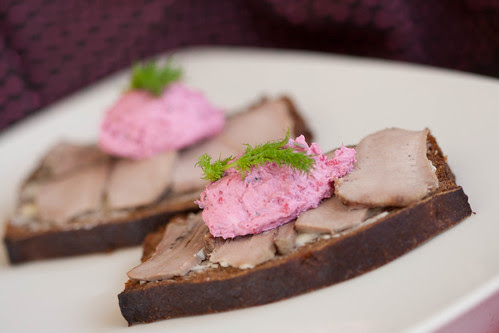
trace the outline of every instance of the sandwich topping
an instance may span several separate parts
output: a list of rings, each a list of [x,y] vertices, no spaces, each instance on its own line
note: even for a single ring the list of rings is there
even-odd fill
[[[194,165],[201,154],[208,153],[214,156],[235,156],[244,153],[244,146],[239,142],[249,142],[259,144],[284,136],[287,128],[294,129],[295,123],[290,110],[285,101],[281,98],[262,102],[249,110],[228,117],[224,128],[220,134],[181,151],[169,151],[159,153],[149,158],[139,160],[112,158],[95,145],[87,145],[72,143],[61,143],[53,147],[43,158],[35,173],[23,186],[20,192],[18,205],[11,220],[13,225],[25,227],[35,230],[44,230],[54,226],[68,228],[87,228],[108,219],[130,214],[131,210],[146,208],[147,211],[158,204],[163,209],[191,209],[195,207],[194,201],[209,182],[202,179],[202,170]],[[82,188],[78,192],[74,188]],[[259,131],[252,130],[257,127]]]
[[[356,147],[358,161],[353,171],[336,183],[335,194],[344,202],[354,205],[368,207],[404,207],[421,199],[437,190],[439,185],[434,168],[427,156],[427,139],[429,130],[413,131],[394,128],[389,128],[374,133],[364,138]]]
[[[330,197],[333,193],[333,181],[347,174],[353,167],[355,160],[355,150],[344,146],[336,151],[333,158],[329,159],[316,143],[307,144],[304,137],[300,136],[295,140],[291,139],[273,143],[275,150],[270,154],[270,158],[253,164],[247,159],[252,153],[259,158],[265,153],[261,151],[252,152],[252,148],[248,147],[246,153],[236,158],[215,162],[212,169],[203,166],[203,158],[200,159],[200,164],[203,168],[207,177],[213,177],[212,172],[217,170],[219,179],[209,184],[202,193],[198,205],[203,209],[202,216],[212,235],[216,237],[231,238],[251,234],[257,234],[280,226],[296,218],[300,213],[318,206],[322,199]],[[291,152],[297,154],[292,157],[284,156]],[[276,158],[280,154],[284,155],[283,159]],[[301,161],[296,156],[302,156]]]
[[[169,62],[163,69],[152,63],[135,67],[132,76],[131,89],[122,96],[107,112],[101,125],[99,141],[99,145],[102,150],[113,155],[135,159],[142,159],[150,157],[165,151],[178,150],[189,146],[201,140],[215,135],[221,132],[225,123],[224,111],[212,105],[202,93],[190,89],[183,84],[176,81],[180,78],[180,70],[172,68]]]
[[[287,137],[281,141],[254,147],[249,146],[243,155],[212,163],[208,156],[201,158],[199,164],[205,172],[206,178],[217,178],[205,190],[197,204],[205,210],[198,214],[176,219],[169,224],[162,240],[148,259],[128,274],[131,279],[141,281],[153,281],[221,267],[234,267],[240,269],[249,269],[296,251],[306,244],[331,238],[343,237],[356,229],[383,219],[389,214],[390,200],[377,205],[347,204],[337,193],[345,183],[370,183],[382,173],[385,181],[379,181],[371,196],[385,196],[385,188],[391,189],[390,173],[383,169],[383,164],[399,163],[403,160],[412,167],[408,177],[414,173],[426,173],[417,168],[413,170],[413,164],[423,165],[436,177],[435,172],[426,156],[419,156],[428,136],[427,130],[417,132],[394,129],[388,129],[369,136],[353,149],[345,147],[324,155],[315,142],[308,146],[302,135],[293,141]],[[412,192],[419,193],[419,184],[423,184],[427,191],[434,191],[438,185],[418,176],[415,182],[411,179],[398,190],[403,193],[409,185]],[[369,154],[365,146],[374,138],[384,144],[374,153],[382,156],[392,156],[383,162]],[[185,228],[194,220],[204,227],[180,234],[170,231]],[[390,153],[392,140],[399,146],[400,156],[396,157]],[[172,256],[189,258],[188,266],[172,260]],[[292,160],[311,159],[312,163],[285,162],[285,157]],[[281,157],[277,159],[275,151],[288,149]],[[369,166],[369,174],[357,174]],[[371,159],[375,159],[376,168],[368,164]],[[168,257],[168,267],[159,264],[166,261]],[[413,156],[423,161],[414,163]],[[290,151],[302,156],[290,155]],[[401,177],[394,175],[398,182]],[[377,149],[372,144],[369,149]],[[359,185],[362,192],[366,189]]]

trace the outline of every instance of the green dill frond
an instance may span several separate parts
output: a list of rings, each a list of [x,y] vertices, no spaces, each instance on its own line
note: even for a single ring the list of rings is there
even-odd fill
[[[203,171],[204,175],[202,178],[210,181],[215,181],[223,177],[224,173],[227,168],[226,167],[229,161],[234,158],[231,156],[225,159],[219,159],[213,163],[211,163],[212,158],[208,154],[204,154],[198,158],[198,162],[196,164],[197,167],[201,167]]]
[[[222,160],[218,160],[211,164],[211,157],[206,154],[200,157],[196,165],[201,167],[204,173],[203,179],[207,179],[213,181],[220,179],[224,175],[225,171],[231,168],[235,168],[241,175],[243,179],[254,166],[259,166],[274,162],[280,166],[288,166],[295,170],[307,173],[311,170],[315,162],[312,156],[306,154],[305,152],[297,151],[290,147],[283,148],[289,140],[289,130],[284,140],[270,142],[253,147],[246,143],[246,148],[245,153],[236,160],[230,163],[232,157]]]
[[[161,67],[156,63],[152,61],[142,64],[137,64],[133,66],[132,71],[130,87],[132,89],[146,90],[155,96],[160,96],[163,92],[167,85],[180,79],[182,75],[182,70],[179,68],[174,68],[170,60],[169,59],[163,67]]]

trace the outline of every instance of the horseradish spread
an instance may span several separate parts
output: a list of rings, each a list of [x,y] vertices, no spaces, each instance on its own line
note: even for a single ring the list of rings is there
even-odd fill
[[[252,167],[243,178],[235,169],[228,169],[223,177],[209,184],[202,193],[198,205],[203,209],[202,216],[212,235],[216,237],[230,238],[250,234],[257,234],[267,230],[275,228],[294,219],[302,212],[318,206],[322,199],[330,197],[333,193],[333,180],[342,177],[352,169],[355,161],[355,150],[343,146],[336,151],[332,160],[325,156],[319,146],[315,142],[308,146],[304,137],[300,136],[296,140],[290,139],[285,147],[290,147],[297,152],[301,152],[313,158],[313,167],[307,172],[295,169],[283,163],[270,162],[262,165]]]
[[[100,129],[99,145],[102,150],[110,154],[135,159],[144,159],[165,151],[178,150],[189,146],[202,139],[216,135],[223,129],[225,122],[224,112],[212,105],[202,93],[189,89],[183,83],[173,82],[166,87],[158,95],[144,89],[133,89],[125,93],[106,113]]]

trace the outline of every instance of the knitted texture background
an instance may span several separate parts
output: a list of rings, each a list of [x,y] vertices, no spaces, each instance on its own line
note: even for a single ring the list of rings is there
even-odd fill
[[[22,0],[14,1],[0,0],[0,130],[64,96],[136,61],[162,52],[187,46],[206,45],[230,45],[312,50],[412,62],[472,72],[499,78],[499,0],[452,0],[430,1],[406,0],[305,0],[297,1],[275,0],[115,0],[107,1],[85,0]]]

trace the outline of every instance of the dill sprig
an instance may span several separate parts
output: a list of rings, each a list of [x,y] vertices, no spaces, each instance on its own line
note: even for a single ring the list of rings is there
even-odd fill
[[[212,158],[206,154],[200,156],[196,165],[202,168],[204,174],[203,179],[215,181],[223,177],[225,171],[231,168],[235,168],[241,175],[243,180],[252,167],[264,165],[267,163],[273,162],[281,166],[285,165],[291,168],[302,172],[309,173],[315,162],[312,156],[308,155],[304,152],[295,150],[291,147],[283,147],[289,142],[289,131],[283,140],[270,142],[253,147],[246,143],[246,149],[244,154],[235,160],[232,156],[224,159],[218,159],[212,163]]]
[[[152,61],[142,64],[135,64],[132,69],[130,88],[135,89],[145,90],[156,96],[160,96],[167,85],[180,79],[182,75],[182,70],[179,68],[173,68],[171,61],[169,59],[163,67]]]

